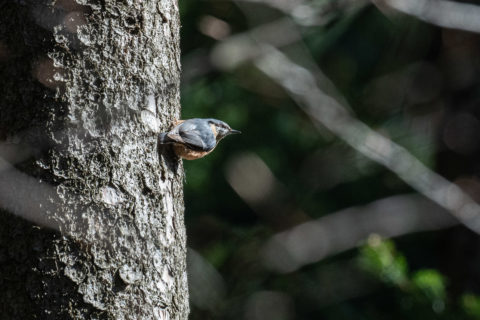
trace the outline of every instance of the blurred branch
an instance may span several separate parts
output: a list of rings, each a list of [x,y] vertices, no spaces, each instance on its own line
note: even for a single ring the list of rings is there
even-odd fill
[[[308,70],[294,63],[278,50],[268,46],[265,50],[265,55],[255,61],[259,69],[284,88],[297,103],[311,118],[317,126],[323,125],[362,154],[391,170],[412,187],[448,210],[467,227],[480,234],[480,206],[457,186],[429,169],[404,148],[376,132],[359,120],[350,115],[347,109],[336,100],[324,92],[317,86],[315,78]]]
[[[210,57],[213,65],[221,69],[232,69],[245,62],[256,58],[263,53],[257,42],[271,45],[275,47],[283,47],[302,40],[302,36],[291,19],[287,18],[283,18],[262,25],[252,29],[248,32],[234,35],[230,37],[226,40],[218,44],[212,49]],[[279,30],[281,30],[282,36],[278,36]]]
[[[302,34],[293,20],[286,17],[256,27],[251,29],[247,32],[233,35],[213,47],[210,54],[210,63],[217,68],[224,70],[231,70],[246,62],[253,61],[263,56],[267,47],[270,46],[277,48],[281,48],[293,45],[302,41]],[[311,69],[315,70],[316,79],[320,82],[322,87],[328,91],[328,94],[332,95],[339,101],[346,105],[343,97],[337,90],[330,80],[319,71],[314,59],[305,56],[302,62]]]
[[[290,194],[288,190],[275,176],[265,162],[255,153],[245,153],[236,155],[230,159],[226,167],[226,177],[230,185],[241,198],[260,216],[268,221],[271,226],[282,230],[301,221],[309,220],[309,218],[295,203],[293,195]]]
[[[301,0],[236,0],[237,3],[257,3],[265,5],[278,10],[290,17],[299,25],[306,26],[321,26],[330,22],[340,12],[355,10],[368,4],[369,0],[337,0],[323,1],[314,5],[313,6],[311,1]]]
[[[239,2],[256,3],[260,3],[274,8],[288,15],[289,14],[297,7],[305,4],[305,0],[238,0]]]
[[[232,68],[245,61],[252,59],[258,68],[282,87],[301,108],[308,114],[319,129],[325,127],[362,154],[389,169],[396,174],[410,186],[448,210],[467,227],[480,235],[480,206],[457,186],[432,171],[417,159],[404,148],[378,133],[356,118],[349,112],[347,104],[338,93],[333,85],[312,62],[312,69],[317,69],[315,76],[309,70],[295,63],[282,53],[271,45],[271,40],[266,43],[260,39],[256,39],[256,33],[249,33],[235,36],[222,42],[219,46],[213,49],[212,60],[217,66],[225,68]],[[248,54],[242,57],[231,58],[231,52],[240,46],[238,39],[249,48]],[[316,84],[319,78],[323,86],[334,94],[327,93]],[[301,58],[307,61],[312,60],[308,55]],[[277,30],[277,34],[281,34],[283,30]],[[335,99],[333,94],[338,95]]]
[[[327,257],[356,247],[371,234],[375,233],[388,238],[421,231],[437,230],[458,224],[445,209],[426,199],[417,195],[403,195],[382,199],[371,203],[365,206],[348,208],[335,213],[330,214],[319,219],[307,222],[275,235],[266,244],[263,251],[263,258],[265,265],[271,269],[284,273],[293,271],[307,264],[319,261]]]
[[[374,4],[380,7],[385,5],[399,11],[417,18],[424,21],[441,27],[461,30],[479,33],[480,31],[480,7],[476,5],[472,4],[441,0],[371,0]]]
[[[7,210],[25,219],[33,222],[39,225],[48,227],[56,230],[60,230],[60,223],[56,221],[47,220],[48,213],[57,209],[56,202],[58,197],[53,187],[14,168],[9,162],[5,161],[2,154],[0,157],[0,208]],[[19,155],[20,158],[25,155]]]
[[[226,292],[225,284],[224,280],[217,270],[204,258],[192,248],[188,248],[187,255],[187,264],[189,279],[190,298],[192,303],[200,309],[207,310],[214,312],[220,307],[225,298]]]

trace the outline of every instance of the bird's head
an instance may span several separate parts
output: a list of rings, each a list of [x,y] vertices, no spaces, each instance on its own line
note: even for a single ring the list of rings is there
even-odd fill
[[[232,134],[239,134],[242,132],[231,128],[228,124],[222,121],[215,119],[211,119],[210,118],[209,123],[215,127],[216,135],[216,140],[218,141],[225,137],[226,136]]]

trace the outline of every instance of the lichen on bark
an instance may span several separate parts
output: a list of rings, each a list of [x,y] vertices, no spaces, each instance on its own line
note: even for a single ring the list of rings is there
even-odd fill
[[[182,183],[184,170],[178,160],[158,152],[156,134],[178,118],[180,113],[179,96],[179,22],[177,2],[172,0],[92,0],[22,1],[4,1],[0,6],[5,17],[0,22],[0,79],[3,91],[0,100],[0,204],[0,278],[3,288],[0,298],[0,313],[8,319],[187,319],[188,301]]]

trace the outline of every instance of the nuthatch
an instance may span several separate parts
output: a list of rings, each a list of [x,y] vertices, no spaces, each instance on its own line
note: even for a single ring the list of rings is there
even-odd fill
[[[240,131],[232,129],[229,125],[222,121],[210,118],[207,119],[195,118],[194,119],[182,120],[177,121],[174,126],[169,132],[161,133],[159,135],[159,144],[173,144],[174,151],[178,156],[187,160],[192,160],[201,158],[213,151],[219,141],[227,135],[241,133]]]

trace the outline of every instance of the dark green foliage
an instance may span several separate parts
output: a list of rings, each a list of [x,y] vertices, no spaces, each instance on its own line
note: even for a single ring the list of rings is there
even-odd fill
[[[405,256],[397,252],[392,241],[383,241],[377,236],[372,236],[364,247],[360,250],[359,263],[361,267],[389,288],[388,292],[394,295],[395,310],[402,314],[403,319],[422,319],[434,317],[438,319],[476,319],[479,315],[480,297],[470,293],[465,293],[456,301],[447,296],[448,280],[437,269],[421,269],[409,273]]]

